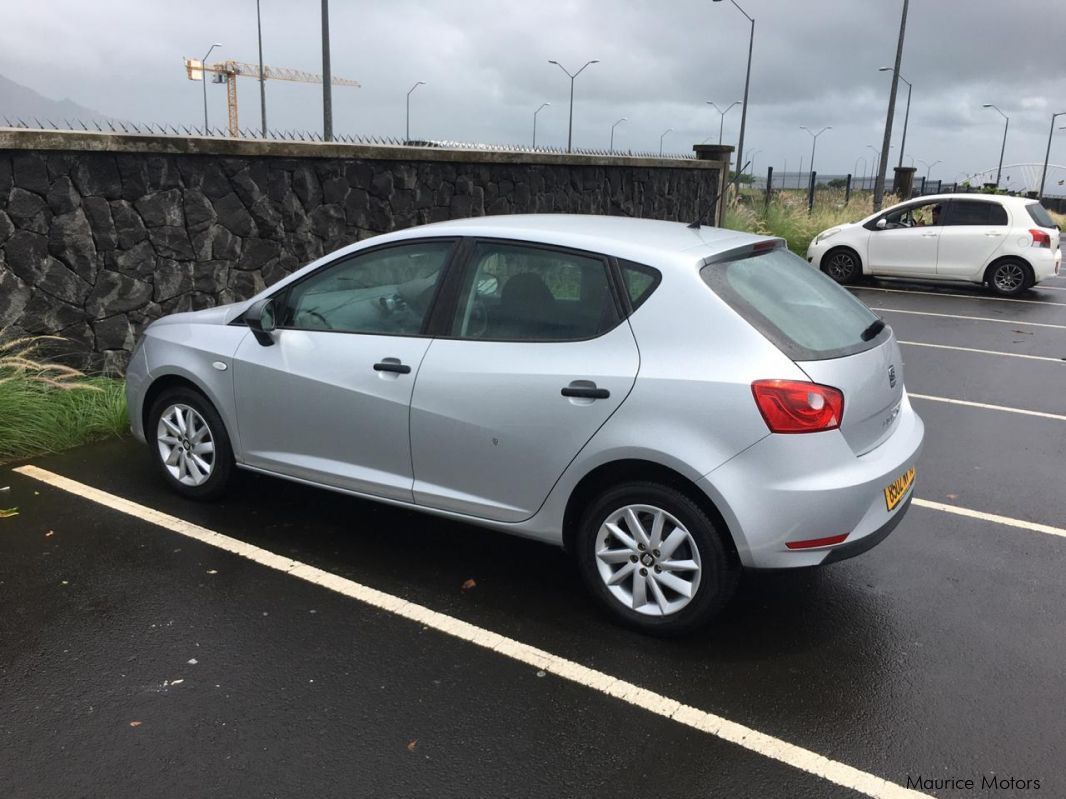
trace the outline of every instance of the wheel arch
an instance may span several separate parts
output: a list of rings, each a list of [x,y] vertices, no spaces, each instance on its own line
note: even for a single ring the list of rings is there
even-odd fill
[[[141,424],[147,438],[149,434],[148,427],[149,415],[159,396],[169,389],[178,388],[190,389],[198,394],[213,407],[220,417],[232,444],[234,440],[233,433],[217,403],[205,388],[192,379],[182,374],[171,373],[162,375],[152,381],[145,392],[141,408]]]
[[[1028,288],[1035,284],[1035,271],[1031,263],[1021,255],[1010,254],[997,257],[991,261],[984,271],[983,276],[983,283],[987,285],[990,281],[993,270],[999,265],[1005,262],[1015,262],[1021,265],[1027,271],[1028,284]]]
[[[739,556],[732,532],[715,503],[691,480],[674,469],[655,462],[641,459],[622,459],[599,465],[588,473],[576,484],[567,501],[563,518],[563,548],[572,553],[582,513],[591,501],[610,486],[625,482],[640,481],[656,482],[675,489],[693,501],[708,515],[726,546],[727,552],[739,564]]]

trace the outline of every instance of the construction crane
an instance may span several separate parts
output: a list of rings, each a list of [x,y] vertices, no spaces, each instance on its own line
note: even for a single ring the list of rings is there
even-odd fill
[[[227,102],[229,133],[231,137],[239,137],[237,91],[237,77],[242,76],[260,79],[259,65],[228,60],[206,66],[200,59],[184,58],[188,80],[204,80],[205,72],[214,73],[214,82],[225,83],[227,87]],[[294,69],[264,66],[263,70],[265,79],[281,80],[304,83],[319,84],[323,82],[321,75]],[[360,87],[360,83],[354,80],[336,77],[332,77],[330,85]]]

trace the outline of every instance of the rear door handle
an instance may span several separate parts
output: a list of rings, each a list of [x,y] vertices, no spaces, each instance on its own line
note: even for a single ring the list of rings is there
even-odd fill
[[[987,237],[999,237],[1003,235],[1002,233],[998,232],[993,232],[989,231],[991,232],[986,232],[984,235]]]
[[[401,374],[407,374],[411,372],[411,367],[402,363],[396,358],[384,358],[382,361],[374,364],[373,369],[378,372],[389,372]]]
[[[603,399],[609,398],[610,394],[609,390],[600,388],[593,383],[591,385],[573,384],[566,387],[562,388],[561,393],[563,397],[574,398]]]

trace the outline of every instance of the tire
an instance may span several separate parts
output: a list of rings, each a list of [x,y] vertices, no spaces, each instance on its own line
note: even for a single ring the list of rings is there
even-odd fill
[[[1034,283],[1029,266],[1019,259],[1005,259],[994,264],[987,272],[986,281],[989,288],[993,293],[1002,296],[1015,296],[1025,291]]]
[[[650,482],[634,482],[610,488],[591,502],[582,516],[576,538],[578,565],[587,588],[615,621],[644,633],[664,637],[683,635],[710,623],[734,594],[741,567],[707,514],[687,496],[673,488]],[[628,511],[634,512],[648,543],[633,533]],[[660,547],[654,547],[654,520],[658,516],[663,520],[659,535]],[[676,534],[671,553],[667,555],[664,545]],[[667,563],[684,565],[680,569],[666,567]],[[677,589],[687,586],[691,597]],[[647,600],[640,602],[641,591]]]
[[[861,263],[857,253],[848,248],[838,247],[827,252],[822,259],[821,268],[824,273],[840,284],[851,284],[857,282],[863,275]]]
[[[223,496],[234,473],[234,460],[231,444],[223,422],[213,406],[203,395],[193,389],[180,387],[164,391],[156,400],[150,411],[145,431],[156,467],[172,490],[185,497],[197,500],[210,500]]]

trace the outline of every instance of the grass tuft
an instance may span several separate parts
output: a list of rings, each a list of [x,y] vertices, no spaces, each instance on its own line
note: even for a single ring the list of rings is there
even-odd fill
[[[105,377],[88,377],[76,369],[39,358],[38,351],[45,342],[63,340],[56,337],[32,337],[0,342],[0,461],[62,450],[103,438],[121,435],[128,428],[123,381]]]
[[[872,198],[867,194],[853,194],[849,203],[845,205],[843,191],[819,191],[814,209],[809,213],[806,204],[806,194],[801,192],[779,192],[767,207],[760,192],[732,197],[726,208],[724,227],[758,234],[777,236],[785,239],[790,250],[802,256],[806,255],[807,247],[816,234],[828,228],[845,223],[857,221],[872,213]]]

